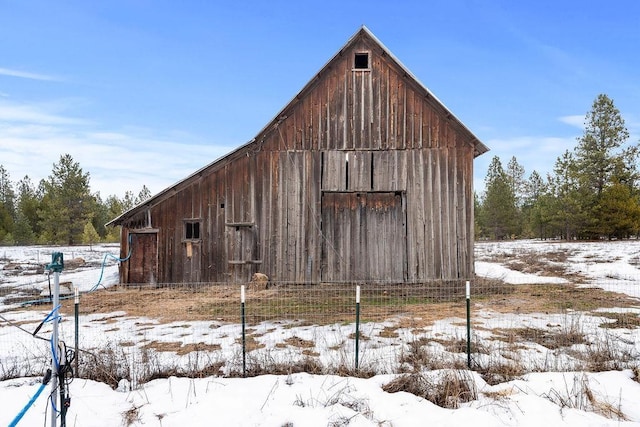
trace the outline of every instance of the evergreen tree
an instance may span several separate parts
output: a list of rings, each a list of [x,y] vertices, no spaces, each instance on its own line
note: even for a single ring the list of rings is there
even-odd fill
[[[483,214],[482,209],[482,205],[478,196],[476,192],[474,192],[474,238],[477,239],[484,235],[482,226],[483,226],[482,222]]]
[[[607,233],[611,228],[608,218],[602,215],[603,191],[615,182],[634,182],[635,164],[628,164],[628,160],[637,158],[637,151],[634,147],[626,150],[621,149],[629,137],[623,118],[611,99],[603,94],[599,94],[586,116],[584,135],[578,139],[578,144],[575,150],[576,171],[580,189],[581,209],[588,220],[583,223],[582,233],[585,237],[596,238]]]
[[[106,210],[106,214],[109,220],[116,218],[124,212],[123,201],[114,195],[110,195],[106,200],[104,206]],[[120,226],[111,226],[107,228],[107,234],[104,239],[109,242],[118,242],[120,238]]]
[[[485,192],[482,204],[482,210],[481,225],[489,236],[495,239],[501,239],[508,238],[516,233],[518,227],[516,202],[514,193],[508,177],[503,168],[499,158],[496,155],[492,160],[485,178]]]
[[[585,220],[581,209],[582,203],[580,195],[578,182],[576,176],[576,164],[572,154],[567,150],[562,156],[557,159],[554,168],[554,174],[551,178],[549,184],[551,193],[553,196],[549,208],[549,217],[556,234],[560,237],[567,239],[573,239],[578,235],[582,225]]]
[[[525,170],[523,166],[519,164],[515,156],[513,156],[510,160],[505,171],[508,182],[513,192],[516,202],[516,206],[521,207],[524,201],[526,189]]]
[[[18,208],[17,213],[17,218],[15,224],[13,236],[16,245],[29,245],[35,243],[37,239],[28,219],[22,210]]]
[[[15,195],[9,174],[4,167],[0,164],[0,243],[7,244],[13,244],[13,238],[10,234],[13,232],[16,218],[15,201]]]
[[[522,215],[524,224],[525,234],[531,237],[546,238],[546,229],[548,225],[548,210],[547,185],[538,172],[534,170],[529,177],[524,186],[525,190],[522,205]]]
[[[91,221],[87,221],[84,227],[82,237],[82,243],[90,245],[90,251],[92,248],[92,244],[99,242],[100,238]]]
[[[149,199],[152,195],[150,191],[146,186],[147,185],[143,185],[143,186],[139,193],[134,202],[136,206],[144,202]]]
[[[79,165],[69,154],[61,155],[59,162],[54,165],[52,174],[44,184],[45,192],[40,212],[44,238],[51,243],[75,244],[80,243],[85,223],[90,220],[96,202],[90,192],[89,181],[89,173],[84,173]]]
[[[132,191],[128,190],[129,191],[126,191],[124,196],[121,202],[123,212],[125,212],[131,209],[135,206],[136,206],[136,199]]]
[[[94,209],[92,213],[92,224],[101,239],[105,239],[108,233],[108,231],[105,225],[109,220],[114,218],[109,216],[107,205],[103,202],[100,196],[100,193],[96,193],[94,196],[95,203],[94,205]]]
[[[634,196],[628,186],[620,183],[616,183],[605,188],[599,201],[598,212],[601,218],[607,218],[603,223],[602,234],[610,239],[613,238],[627,238],[638,232],[640,217],[640,204],[638,198]]]
[[[35,189],[29,177],[26,176],[17,183],[18,197],[18,210],[17,226],[20,230],[16,234],[16,241],[20,244],[28,244],[35,243],[41,232],[39,213],[43,189],[42,184],[38,190]]]

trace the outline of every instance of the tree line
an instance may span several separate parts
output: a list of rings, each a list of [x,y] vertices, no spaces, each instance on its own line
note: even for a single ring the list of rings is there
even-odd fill
[[[78,162],[74,161],[71,155],[65,153],[53,167],[52,172],[47,179],[42,179],[36,187],[28,175],[15,183],[11,181],[9,172],[0,163],[0,245],[61,244],[70,245],[103,242],[119,242],[119,227],[104,227],[107,222],[152,196],[149,189],[144,185],[137,195],[130,191],[126,192],[123,199],[111,194],[104,201],[99,193],[92,193],[90,187],[90,174],[83,171]]]
[[[637,236],[640,230],[640,176],[638,168],[639,144],[629,144],[629,133],[620,112],[608,96],[603,94],[597,96],[586,116],[584,132],[572,150],[567,150],[555,160],[553,171],[543,177],[535,170],[526,177],[525,170],[513,156],[504,168],[498,156],[492,159],[485,178],[485,190],[480,196],[475,193],[475,238],[505,239],[510,238],[610,239]],[[90,187],[90,177],[69,154],[64,154],[53,166],[52,174],[35,185],[28,176],[13,184],[7,171],[0,163],[0,245],[57,244],[74,244],[119,241],[119,228],[104,226],[109,221],[152,196],[145,185],[137,195],[128,190],[122,199],[112,194],[103,200],[99,193],[92,194]]]
[[[610,239],[637,236],[640,229],[640,193],[638,163],[639,145],[629,143],[629,133],[620,112],[608,96],[600,93],[594,101],[591,109],[586,115],[583,135],[577,138],[577,145],[571,150],[567,150],[555,160],[553,170],[544,178],[535,170],[526,178],[525,170],[513,156],[504,167],[497,156],[492,159],[485,178],[485,189],[481,196],[475,195],[475,222],[476,238],[502,239],[513,238]]]

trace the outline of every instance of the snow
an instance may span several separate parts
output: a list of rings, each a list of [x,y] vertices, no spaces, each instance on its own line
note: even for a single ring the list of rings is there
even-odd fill
[[[584,372],[572,369],[575,361],[565,354],[556,355],[536,343],[526,343],[515,357],[523,358],[543,372],[529,373],[511,381],[490,385],[475,371],[426,370],[420,374],[434,380],[449,372],[456,372],[471,383],[477,397],[455,409],[442,408],[425,399],[406,392],[388,393],[382,388],[399,375],[384,372],[369,379],[304,373],[238,378],[211,376],[204,378],[165,378],[131,386],[123,381],[116,390],[103,383],[77,378],[70,384],[71,404],[67,417],[68,426],[275,426],[461,426],[640,426],[640,385],[631,370]],[[497,278],[513,284],[567,284],[567,278],[527,273],[511,269],[507,260],[525,253],[543,254],[562,253],[567,258],[560,262],[586,286],[597,286],[636,297],[640,296],[637,265],[640,258],[640,241],[572,243],[532,241],[476,243],[476,271],[478,275]],[[63,251],[66,259],[83,258],[85,266],[62,276],[60,280],[71,281],[85,291],[99,283],[107,287],[117,282],[117,264],[107,254],[119,255],[118,246],[101,246],[65,248],[56,247],[0,248],[0,316],[31,331],[50,309],[26,310],[8,301],[15,291],[48,288],[48,278],[36,266],[49,262],[52,251]],[[138,336],[147,341],[215,342],[220,348],[209,356],[238,365],[237,338],[240,325],[211,322],[182,322],[162,323],[155,319],[134,317],[120,311],[82,316],[81,325],[92,330],[93,346],[99,347],[115,340]],[[474,314],[474,335],[479,341],[488,338],[492,330],[504,326],[565,329],[578,325],[589,336],[605,340],[614,337],[625,343],[636,357],[640,352],[640,336],[636,329],[606,330],[597,326],[609,320],[599,313],[640,313],[639,305],[635,307],[607,308],[588,315],[581,313],[558,314],[536,313],[524,315],[501,313],[481,307]],[[331,350],[340,339],[353,331],[353,325],[342,324],[315,326],[271,322],[258,325],[258,340],[267,345],[294,337],[316,342],[314,350],[325,365],[340,363],[345,350]],[[16,364],[18,356],[33,371],[43,373],[48,363],[47,348],[28,334],[17,332],[0,317],[0,373]],[[0,425],[8,425],[36,392],[42,379],[37,376],[22,376],[0,382]],[[361,344],[365,346],[363,364],[382,360],[397,344],[398,338],[383,339],[377,335],[384,327],[395,325],[391,321],[363,325],[365,335],[377,338]],[[19,422],[20,426],[49,425],[48,387]],[[463,319],[453,317],[438,320],[423,336],[432,338],[446,335],[465,337]],[[300,357],[294,350],[270,345],[268,356],[278,362]],[[185,356],[164,352],[157,355],[157,363],[199,364]],[[61,326],[63,338],[71,333],[70,321],[63,319]],[[398,329],[401,341],[416,331]],[[20,266],[9,273],[2,268],[10,262]],[[477,357],[494,358],[502,357],[490,351]],[[443,351],[440,344],[429,342],[434,351]],[[100,276],[103,262],[106,267],[101,281]],[[133,369],[138,360],[131,360]]]

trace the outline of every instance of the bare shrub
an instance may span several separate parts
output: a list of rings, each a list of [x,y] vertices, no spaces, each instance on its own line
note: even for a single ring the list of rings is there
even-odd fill
[[[489,385],[494,385],[510,381],[518,378],[525,374],[526,372],[525,368],[519,363],[515,361],[509,363],[489,361],[486,365],[477,366],[476,370]]]
[[[228,372],[227,377],[236,378],[244,376],[253,377],[263,375],[286,375],[304,372],[312,374],[321,374],[325,373],[323,367],[317,359],[310,357],[305,357],[296,361],[291,361],[281,362],[277,361],[268,354],[264,354],[260,357],[254,356],[249,358],[245,373],[237,369],[233,369]]]
[[[628,368],[630,363],[636,359],[633,350],[633,343],[627,344],[619,339],[609,334],[605,334],[605,336],[600,338],[586,347],[584,355],[584,359],[586,363],[586,369],[593,372],[599,372],[611,370],[619,370]]]
[[[425,338],[420,338],[409,342],[399,357],[400,368],[400,372],[417,372],[423,369],[432,370],[452,368],[457,369],[464,369],[466,366],[462,359],[455,357],[446,357],[447,353],[441,352],[435,353],[428,345],[429,340]]]
[[[477,399],[477,391],[475,387],[475,383],[470,376],[468,371],[456,370],[446,370],[432,378],[421,373],[402,374],[383,386],[383,390],[390,393],[401,392],[407,392],[426,399],[443,408],[456,409],[463,403]]]
[[[378,374],[378,372],[373,368],[368,366],[355,368],[344,364],[340,364],[339,366],[333,367],[328,368],[327,373],[345,377],[370,378]]]
[[[83,351],[80,356],[82,359],[79,365],[79,372],[75,373],[79,377],[107,384],[114,389],[118,386],[119,381],[123,379],[130,381],[132,380],[131,360],[122,347],[119,348],[112,344],[108,344],[106,347],[89,351]]]
[[[573,380],[571,385],[567,383],[565,378],[565,386],[564,390],[559,390],[553,389],[547,394],[542,395],[555,404],[559,406],[561,410],[566,408],[575,409],[597,413],[607,418],[622,421],[628,420],[620,408],[620,405],[616,406],[604,399],[598,398],[590,387],[588,378],[585,374],[573,376]]]

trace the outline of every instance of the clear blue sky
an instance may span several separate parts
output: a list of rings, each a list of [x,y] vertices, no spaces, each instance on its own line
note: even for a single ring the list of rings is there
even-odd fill
[[[67,152],[90,174],[92,191],[122,196],[126,190],[138,191],[145,183],[154,194],[253,138],[362,25],[366,25],[491,151],[475,160],[475,187],[480,190],[491,158],[499,155],[504,165],[515,155],[528,174],[534,169],[545,175],[563,151],[574,147],[585,117],[598,93],[606,93],[620,110],[635,143],[640,137],[640,1],[512,1],[348,1],[194,1],[110,0],[98,1],[0,0],[0,161],[15,182],[28,174],[35,183],[51,174],[52,166]]]

